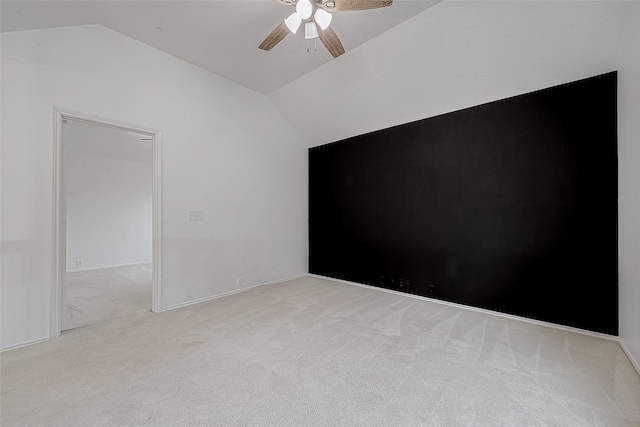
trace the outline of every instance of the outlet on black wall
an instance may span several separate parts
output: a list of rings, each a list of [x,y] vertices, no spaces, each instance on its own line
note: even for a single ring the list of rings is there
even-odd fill
[[[391,128],[310,149],[309,168],[310,273],[388,288],[557,323],[617,335],[617,157],[616,72],[607,74]]]

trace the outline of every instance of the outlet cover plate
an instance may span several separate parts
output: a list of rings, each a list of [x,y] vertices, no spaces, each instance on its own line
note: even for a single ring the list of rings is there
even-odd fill
[[[203,221],[203,211],[189,211],[188,218],[189,221]]]

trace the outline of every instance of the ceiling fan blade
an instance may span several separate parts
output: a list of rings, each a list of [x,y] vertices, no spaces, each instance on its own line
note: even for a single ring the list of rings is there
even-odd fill
[[[282,22],[267,36],[259,46],[259,48],[266,51],[270,50],[287,36],[289,32],[289,30],[284,22]]]
[[[368,10],[386,7],[392,5],[393,0],[329,0],[321,4],[321,7],[327,11],[355,11]]]
[[[322,43],[332,56],[335,58],[345,53],[344,48],[340,40],[334,30],[330,27],[323,30],[316,24],[318,35]]]
[[[294,3],[294,1],[292,0],[272,0],[272,1],[280,3],[286,5],[293,5]]]

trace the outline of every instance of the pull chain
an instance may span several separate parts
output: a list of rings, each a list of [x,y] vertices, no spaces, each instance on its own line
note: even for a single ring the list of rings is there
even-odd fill
[[[315,37],[314,40],[314,51],[318,52],[317,51],[317,37]],[[309,53],[310,52],[309,39],[307,39],[307,53]]]

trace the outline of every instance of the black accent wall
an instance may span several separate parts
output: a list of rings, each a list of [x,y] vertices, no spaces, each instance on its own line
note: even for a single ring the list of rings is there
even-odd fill
[[[372,285],[614,335],[618,334],[617,220],[617,151],[616,72],[603,75],[390,128],[314,148],[309,150],[309,205],[310,273]]]

